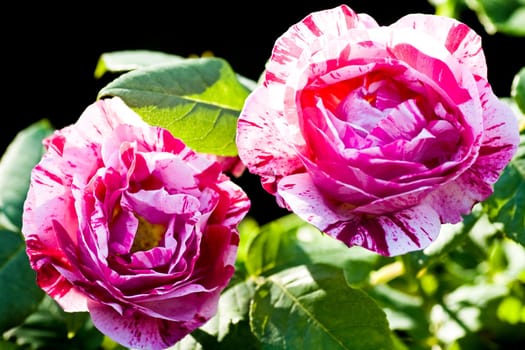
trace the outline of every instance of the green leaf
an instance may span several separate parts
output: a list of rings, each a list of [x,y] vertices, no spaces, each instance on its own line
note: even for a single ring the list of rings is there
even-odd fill
[[[514,100],[519,108],[520,111],[525,114],[525,67],[522,67],[518,73],[515,76],[512,82],[511,91],[511,96]]]
[[[220,298],[217,312],[215,316],[202,327],[206,331],[217,336],[219,341],[220,341],[227,335],[229,326],[234,325],[244,320],[248,320],[248,314],[249,306],[254,294],[255,288],[255,283],[249,280],[242,283],[237,284],[226,290],[222,293]]]
[[[183,57],[156,51],[146,50],[124,50],[122,51],[118,51],[103,53],[99,58],[94,74],[95,78],[100,79],[106,72],[116,73],[129,71],[157,64],[173,62],[177,62],[186,59]]]
[[[483,204],[484,209],[486,210],[489,218],[492,222],[499,222],[503,224],[504,231],[507,236],[525,246],[525,149],[525,135],[521,135],[520,145],[516,154],[504,170],[494,187],[494,193]]]
[[[44,295],[43,291],[36,285],[36,273],[31,269],[25,249],[25,243],[20,233],[0,229],[0,330],[0,334],[9,329],[18,325],[30,314],[35,311]]]
[[[305,264],[322,263],[344,268],[351,282],[356,283],[360,282],[368,277],[368,272],[372,270],[373,266],[380,256],[358,247],[349,248],[341,242],[323,233],[294,214],[290,214],[265,224],[250,243],[245,259],[246,269],[251,276],[268,275],[295,266]]]
[[[472,0],[466,2],[471,9],[475,11],[481,24],[483,25],[487,33],[492,34],[499,32],[509,35],[518,36],[525,36],[525,3],[521,0]]]
[[[21,348],[17,345],[14,343],[3,340],[0,337],[0,349],[5,350],[20,350]]]
[[[47,136],[52,133],[53,129],[47,120],[42,120],[35,123],[18,133],[7,148],[0,161],[0,225],[10,228],[14,230],[21,227],[22,221],[23,204],[25,200],[29,187],[31,171],[41,158],[43,153],[42,140]]]
[[[182,60],[178,62],[148,66],[143,69],[137,69],[122,75],[105,86],[98,94],[98,98],[119,96],[148,123],[166,128],[176,137],[180,138],[190,147],[199,152],[228,156],[236,156],[237,151],[235,142],[237,119],[250,91],[241,84],[227,62],[219,58],[212,57]]]
[[[251,243],[260,231],[260,227],[257,221],[252,217],[248,216],[241,221],[238,228],[240,239],[237,256],[237,261],[240,265],[246,263],[247,259],[248,250]]]
[[[258,222],[252,217],[248,216],[242,220],[238,227],[240,238],[235,265],[235,271],[233,276],[228,285],[234,285],[238,283],[242,283],[249,277],[249,273],[247,271],[246,265],[248,249],[252,241],[256,236],[260,229]]]
[[[270,276],[257,288],[250,311],[251,325],[253,331],[263,344],[263,349],[341,349],[366,350],[392,349],[393,345],[385,314],[370,297],[360,290],[349,287],[346,283],[341,269],[325,265],[311,265],[291,268]]]

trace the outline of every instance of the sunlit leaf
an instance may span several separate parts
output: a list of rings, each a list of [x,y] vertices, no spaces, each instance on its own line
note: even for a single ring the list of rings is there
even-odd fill
[[[260,229],[258,222],[252,217],[247,217],[242,220],[238,227],[240,237],[236,260],[235,265],[235,271],[233,276],[229,283],[230,285],[234,285],[238,283],[241,283],[248,278],[249,274],[246,266],[248,250],[250,245],[252,241],[257,235]]]
[[[35,166],[42,157],[43,151],[42,140],[52,132],[53,130],[50,124],[47,120],[42,120],[31,125],[17,134],[7,148],[0,161],[0,225],[14,229],[21,227],[23,206],[29,187],[31,173],[31,169]]]
[[[511,324],[518,324],[521,320],[521,312],[524,307],[523,302],[519,299],[513,296],[509,296],[504,298],[499,305],[497,311],[498,318],[503,321],[507,322]]]
[[[249,247],[253,239],[256,237],[260,230],[260,227],[258,223],[253,217],[247,217],[242,220],[238,227],[240,239],[237,256],[237,261],[244,264],[246,261],[246,255],[247,257]]]
[[[337,349],[369,350],[392,349],[393,345],[385,314],[370,297],[360,290],[349,287],[346,283],[341,269],[325,265],[311,265],[307,266],[299,266],[282,271],[265,279],[264,283],[257,288],[250,312],[251,323],[253,331],[264,345],[262,349],[322,349],[326,350]]]
[[[235,142],[237,119],[249,91],[238,79],[227,62],[219,58],[211,57],[181,60],[173,63],[155,65],[125,73],[105,86],[98,94],[98,98],[119,96],[148,123],[166,128],[175,136],[182,139],[188,146],[200,152],[228,156],[238,155]]]
[[[512,160],[504,170],[500,178],[495,185],[493,195],[483,203],[483,205],[488,214],[490,220],[494,222],[499,222],[503,224],[505,235],[525,246],[525,142],[525,135],[522,135],[518,151]]]
[[[0,334],[9,329],[18,325],[30,314],[35,310],[44,296],[43,292],[36,284],[36,274],[30,267],[28,259],[25,250],[25,243],[20,233],[0,229]]]

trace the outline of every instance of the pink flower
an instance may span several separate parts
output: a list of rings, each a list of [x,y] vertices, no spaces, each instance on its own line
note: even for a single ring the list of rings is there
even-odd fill
[[[237,142],[240,157],[250,172],[259,175],[265,189],[276,197],[277,202],[326,233],[350,246],[358,245],[386,256],[391,256],[424,248],[437,237],[442,223],[456,223],[478,203],[494,192],[491,186],[515,153],[519,139],[517,122],[510,109],[495,96],[487,80],[487,68],[479,36],[467,26],[451,18],[419,14],[408,15],[389,26],[379,26],[368,14],[357,14],[343,5],[332,9],[313,13],[292,27],[277,40],[262,83],[247,99],[238,123]]]
[[[164,129],[148,125],[118,98],[99,101],[88,107],[76,123],[56,132],[44,142],[47,152],[33,170],[30,187],[24,209],[22,230],[25,237],[31,266],[37,273],[38,284],[68,312],[89,311],[94,324],[99,330],[125,346],[144,349],[162,349],[170,346],[203,324],[215,314],[219,296],[232,277],[239,240],[237,225],[248,211],[250,203],[245,193],[224,174],[219,163],[194,152]]]

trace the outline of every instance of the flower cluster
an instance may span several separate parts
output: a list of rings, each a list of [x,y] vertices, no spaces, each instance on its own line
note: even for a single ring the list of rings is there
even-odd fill
[[[273,348],[312,347],[322,343],[332,350],[331,342],[361,349],[363,336],[378,349],[392,346],[385,314],[367,297],[348,287],[348,265],[362,254],[388,259],[424,250],[440,237],[443,225],[459,223],[494,194],[494,186],[518,152],[520,129],[514,108],[495,95],[487,79],[487,66],[479,35],[465,24],[447,16],[410,14],[387,26],[380,25],[370,16],[343,5],[311,14],[288,29],[277,40],[261,79],[255,83],[233,73],[221,59],[162,57],[162,62],[125,73],[102,89],[96,101],[85,109],[77,122],[42,138],[45,153],[31,169],[29,188],[24,203],[20,229],[26,246],[25,250],[39,287],[66,312],[88,312],[95,329],[121,345],[135,349],[167,349],[208,326],[220,342],[235,326],[248,319],[252,336]],[[240,229],[248,220],[252,200],[235,180],[247,172],[258,177],[265,191],[275,197],[275,203],[299,218],[276,235],[269,229],[250,236]],[[363,322],[371,333],[359,333],[341,327],[317,313],[331,303],[320,295],[309,300],[308,292],[317,288],[327,288],[325,294],[346,308],[360,304],[364,311],[343,309],[347,322]],[[318,316],[308,337],[294,336],[294,319],[300,326],[300,309]],[[220,315],[221,297],[239,304]],[[505,227],[514,232],[524,228],[518,226],[513,221]],[[277,312],[278,308],[287,310],[290,318]],[[486,210],[497,222],[493,207]],[[148,79],[158,74],[171,79]],[[323,339],[324,329],[332,335]]]

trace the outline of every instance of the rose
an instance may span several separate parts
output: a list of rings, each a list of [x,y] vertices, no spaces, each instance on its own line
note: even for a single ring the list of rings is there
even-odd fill
[[[442,223],[456,223],[472,210],[473,205],[487,198],[493,192],[492,185],[515,152],[518,144],[518,128],[512,111],[496,97],[487,80],[487,68],[479,36],[467,26],[451,18],[419,14],[408,15],[389,26],[380,26],[368,14],[357,14],[343,4],[333,9],[312,13],[283,34],[276,42],[260,84],[247,99],[238,122],[237,141],[240,157],[250,172],[260,176],[264,188],[276,197],[278,203],[325,232],[350,246],[358,245],[389,257],[424,248],[437,237]]]
[[[101,331],[123,345],[135,348],[160,349],[170,346],[215,315],[219,295],[232,277],[239,240],[237,225],[249,209],[250,203],[245,193],[222,173],[220,163],[194,152],[164,129],[147,125],[117,97],[107,100],[101,100],[88,107],[75,124],[57,131],[44,141],[46,153],[32,171],[30,187],[24,207],[22,231],[25,237],[31,266],[36,271],[38,284],[68,312],[89,311],[94,325]]]

